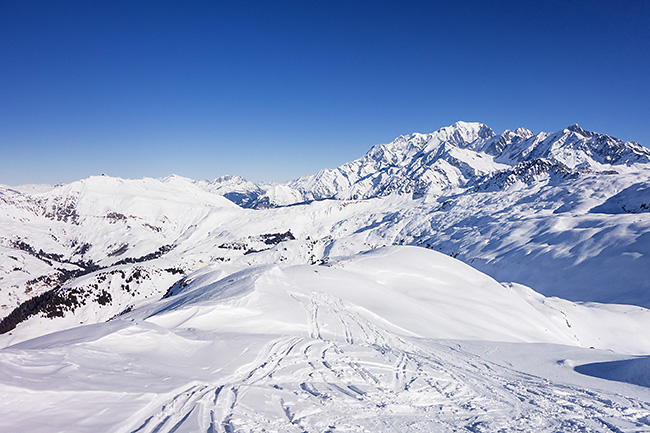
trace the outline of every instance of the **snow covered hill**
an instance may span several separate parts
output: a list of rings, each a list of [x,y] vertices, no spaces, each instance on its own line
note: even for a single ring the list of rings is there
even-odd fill
[[[136,180],[97,176],[64,185],[0,186],[0,349],[0,431],[392,431],[541,431],[650,431],[650,403],[643,368],[650,351],[650,273],[650,150],[575,126],[550,134],[519,129],[498,134],[480,123],[459,122],[430,134],[412,134],[373,148],[359,160],[284,184],[257,184],[229,175],[211,182],[175,177]]]
[[[207,192],[188,182],[181,185],[172,185],[152,179],[126,180],[101,176],[50,188],[35,194],[24,194],[10,188],[0,188],[0,265],[2,288],[0,304],[5,315],[23,301],[45,292],[71,279],[111,266],[149,261],[167,253],[176,243],[209,214],[218,210],[223,218],[228,218],[229,213],[240,208],[224,198]],[[102,299],[103,289],[91,295]]]
[[[583,306],[541,297],[528,290],[504,286],[448,256],[414,247],[391,247],[321,265],[255,267],[224,277],[216,264],[195,271],[164,298],[106,323],[78,327],[27,341],[0,351],[0,427],[3,431],[136,432],[255,431],[286,432],[357,431],[646,431],[650,428],[650,391],[638,386],[598,379],[597,362],[621,362],[626,358],[608,351],[579,348],[592,343],[609,350],[650,353],[650,340],[641,330],[650,325],[648,310],[632,307]],[[572,370],[574,364],[593,371],[591,377]],[[620,338],[633,333],[641,340]]]

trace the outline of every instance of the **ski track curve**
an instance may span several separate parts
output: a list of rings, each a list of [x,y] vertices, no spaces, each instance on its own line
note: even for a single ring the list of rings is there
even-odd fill
[[[312,298],[293,296],[309,313],[309,331],[304,336],[285,336],[268,342],[255,361],[217,383],[192,383],[172,393],[159,397],[133,417],[120,432],[129,433],[217,432],[378,432],[382,431],[517,432],[543,431],[582,432],[650,432],[650,404],[632,398],[560,384],[485,360],[456,346],[399,336],[369,321],[341,301],[323,293],[314,293]],[[340,325],[340,333],[326,339],[324,318],[330,323],[333,316]]]

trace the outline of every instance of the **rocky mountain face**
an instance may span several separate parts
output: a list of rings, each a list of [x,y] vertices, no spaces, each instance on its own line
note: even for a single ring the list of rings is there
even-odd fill
[[[326,199],[353,200],[389,195],[393,193],[421,195],[432,194],[437,195],[453,193],[468,187],[490,188],[489,179],[520,178],[524,181],[544,175],[573,174],[621,169],[650,163],[650,150],[634,142],[625,142],[609,136],[587,131],[575,124],[555,133],[534,134],[526,129],[507,130],[497,136],[488,126],[478,123],[459,122],[430,134],[413,134],[399,137],[390,143],[375,146],[361,158],[334,169],[325,169],[314,175],[303,177],[284,184],[256,184],[239,177],[223,177],[200,186],[223,195],[243,207],[258,209]]]

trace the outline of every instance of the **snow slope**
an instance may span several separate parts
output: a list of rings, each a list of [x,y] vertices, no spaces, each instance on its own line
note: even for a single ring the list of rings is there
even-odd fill
[[[576,363],[615,362],[625,358],[608,351],[578,348],[597,340],[603,348],[649,353],[650,341],[623,340],[608,326],[618,324],[621,333],[630,334],[630,326],[648,327],[648,311],[633,306],[620,310],[597,306],[581,306],[531,295],[527,290],[508,288],[448,256],[414,247],[392,247],[318,266],[260,266],[221,278],[209,265],[188,276],[188,284],[173,291],[171,295],[106,323],[79,327],[24,342],[0,351],[0,429],[11,431],[129,432],[252,431],[566,431],[647,431],[650,427],[650,392],[646,388],[584,376],[572,369]],[[474,341],[439,340],[443,337],[469,338]],[[555,307],[567,308],[548,315]]]
[[[207,192],[190,182],[171,184],[152,179],[130,180],[100,176],[50,188],[33,194],[23,193],[8,187],[0,188],[0,277],[2,281],[0,307],[5,315],[23,301],[61,284],[70,278],[123,262],[135,262],[143,258],[149,260],[161,255],[170,249],[209,214],[218,210],[223,219],[240,209],[227,199]]]
[[[650,431],[650,404],[645,369],[650,351],[650,277],[650,153],[646,148],[572,126],[552,134],[519,129],[498,134],[479,123],[460,122],[430,134],[412,134],[373,148],[359,160],[285,184],[255,184],[235,176],[208,182],[172,176],[162,179],[122,179],[100,176],[58,186],[0,187],[0,431],[301,431]]]

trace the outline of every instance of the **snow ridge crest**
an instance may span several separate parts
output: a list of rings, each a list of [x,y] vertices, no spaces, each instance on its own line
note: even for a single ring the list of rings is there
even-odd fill
[[[495,185],[484,185],[492,179],[509,178],[508,182],[498,181],[499,189],[512,184],[524,173],[535,166],[535,176],[524,176],[528,185],[532,178],[536,181],[549,180],[549,173],[563,173],[564,177],[572,173],[603,172],[615,170],[629,170],[640,165],[650,165],[650,150],[634,142],[625,142],[607,135],[588,131],[575,124],[554,133],[541,132],[537,134],[523,127],[497,134],[486,125],[478,122],[459,121],[429,134],[415,133],[400,136],[389,143],[375,145],[362,157],[333,169],[324,169],[317,173],[282,184],[257,184],[240,179],[220,178],[214,181],[211,188],[244,207],[255,208],[277,207],[324,199],[364,199],[392,194],[442,195],[470,187],[478,187],[483,190],[493,190]]]

